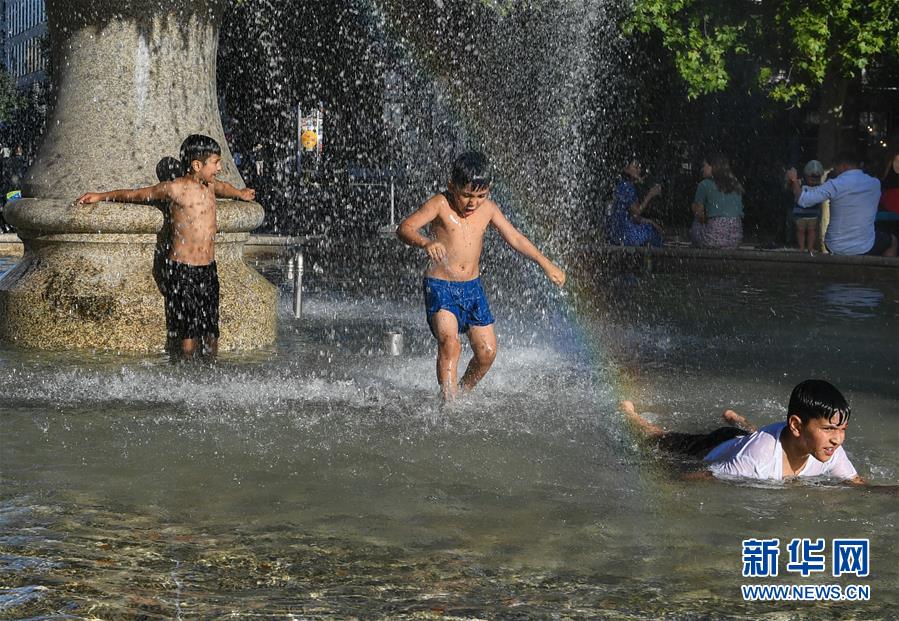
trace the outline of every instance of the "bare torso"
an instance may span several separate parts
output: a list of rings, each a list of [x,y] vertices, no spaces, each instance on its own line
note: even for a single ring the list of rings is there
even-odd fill
[[[172,182],[170,210],[171,226],[171,246],[168,257],[172,260],[191,265],[207,265],[216,259],[214,243],[217,230],[217,213],[214,188],[186,178],[181,178]]]
[[[440,242],[446,249],[446,258],[439,263],[431,262],[425,274],[430,277],[452,281],[466,281],[479,277],[479,263],[484,237],[497,205],[489,200],[465,219],[453,209],[443,194],[439,194],[428,200],[437,202],[438,215],[430,224],[430,232],[435,241]]]

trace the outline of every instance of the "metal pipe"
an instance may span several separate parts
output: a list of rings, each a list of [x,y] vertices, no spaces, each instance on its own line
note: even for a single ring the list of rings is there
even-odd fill
[[[395,188],[394,179],[392,175],[390,178],[390,225],[395,227]]]
[[[295,250],[292,260],[293,270],[294,291],[293,300],[293,313],[295,318],[299,319],[302,315],[302,301],[303,263],[304,260],[302,246],[298,246]]]
[[[402,355],[404,348],[404,341],[402,333],[394,331],[389,331],[385,333],[384,340],[384,344],[386,352],[389,356],[397,356]]]

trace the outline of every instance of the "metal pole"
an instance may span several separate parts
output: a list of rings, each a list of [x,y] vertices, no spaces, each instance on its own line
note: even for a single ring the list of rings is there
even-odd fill
[[[302,149],[303,151],[301,136],[302,138],[302,110],[301,105],[298,101],[296,108],[296,139],[295,170],[298,175],[302,173]]]
[[[293,306],[293,313],[295,318],[299,319],[302,315],[302,293],[303,269],[303,259],[304,261],[302,246],[298,246],[295,250],[292,260],[293,266],[294,287]]]
[[[385,333],[384,341],[386,353],[391,356],[397,356],[402,355],[404,348],[404,342],[403,335],[401,332],[389,331]]]
[[[391,226],[395,226],[395,200],[394,183],[394,179],[391,174],[390,181],[390,222]]]

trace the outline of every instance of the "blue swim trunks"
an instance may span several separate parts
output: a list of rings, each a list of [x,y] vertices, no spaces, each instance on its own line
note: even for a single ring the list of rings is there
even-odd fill
[[[434,335],[432,320],[434,314],[441,310],[446,310],[452,313],[457,319],[459,333],[467,332],[470,326],[487,326],[494,323],[494,318],[491,313],[486,297],[479,278],[468,281],[449,281],[426,277],[423,281],[425,305],[428,323]]]

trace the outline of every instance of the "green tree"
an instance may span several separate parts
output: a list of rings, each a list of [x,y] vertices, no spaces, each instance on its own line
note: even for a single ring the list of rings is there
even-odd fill
[[[15,81],[4,68],[0,68],[0,123],[8,123],[11,119],[14,113],[23,103],[21,95],[18,92],[15,85]]]
[[[786,106],[805,106],[817,95],[819,123],[818,155],[827,160],[839,146],[839,132],[849,84],[866,69],[890,56],[899,56],[899,0],[635,0],[632,12],[624,23],[624,32],[658,33],[666,49],[673,54],[675,67],[686,84],[689,98],[722,91],[729,86],[739,55],[754,60],[755,81],[771,100]]]

